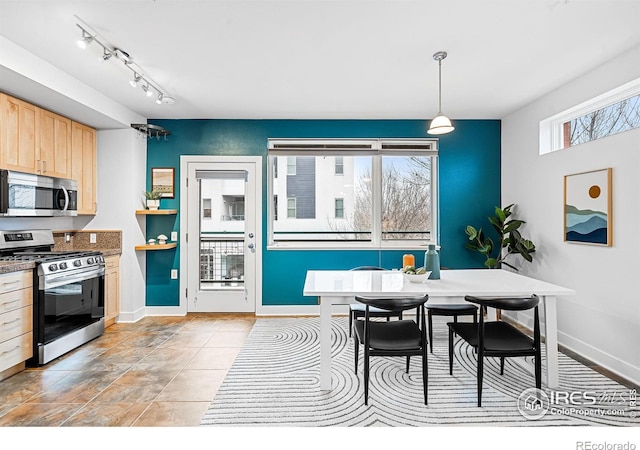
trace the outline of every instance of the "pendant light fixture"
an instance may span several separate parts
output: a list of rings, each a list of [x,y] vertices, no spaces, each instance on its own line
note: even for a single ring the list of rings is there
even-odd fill
[[[455,129],[449,118],[442,113],[441,102],[442,98],[441,91],[441,61],[447,57],[447,53],[444,51],[438,51],[433,56],[434,60],[438,61],[439,69],[439,101],[438,114],[431,122],[428,130],[426,131],[430,134],[437,135],[449,133]]]

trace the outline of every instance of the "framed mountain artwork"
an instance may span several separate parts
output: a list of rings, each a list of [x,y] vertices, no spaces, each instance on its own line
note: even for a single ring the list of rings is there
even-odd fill
[[[564,179],[564,240],[567,242],[608,246],[612,246],[612,168],[604,169],[570,175],[566,175]]]

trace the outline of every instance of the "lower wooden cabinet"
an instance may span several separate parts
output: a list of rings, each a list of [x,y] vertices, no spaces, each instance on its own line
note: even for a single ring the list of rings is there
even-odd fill
[[[32,313],[33,303],[33,271],[21,271],[0,275],[0,380],[12,375],[25,368],[25,361],[33,356],[33,317]]]
[[[115,324],[118,317],[120,308],[119,304],[120,296],[120,274],[119,261],[120,257],[117,255],[105,257],[105,327]]]

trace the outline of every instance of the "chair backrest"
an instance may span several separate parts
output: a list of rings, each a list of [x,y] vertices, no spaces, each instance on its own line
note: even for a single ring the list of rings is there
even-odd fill
[[[466,301],[477,304],[481,306],[505,310],[520,311],[531,309],[535,307],[539,304],[539,297],[534,294],[529,297],[492,298],[483,298],[471,296],[465,296]]]
[[[373,266],[358,266],[360,267],[356,267],[349,270],[354,271],[374,270],[388,270],[381,267]]]
[[[398,312],[407,310],[417,308],[426,303],[429,297],[427,293],[421,296],[405,297],[376,297],[356,296],[355,298],[358,302],[381,309],[389,311]]]

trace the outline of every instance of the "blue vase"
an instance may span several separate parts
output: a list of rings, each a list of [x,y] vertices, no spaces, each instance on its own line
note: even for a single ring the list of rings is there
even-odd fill
[[[432,271],[428,279],[440,279],[440,264],[439,255],[436,249],[436,245],[429,245],[428,249],[425,253],[425,269],[427,272]]]

